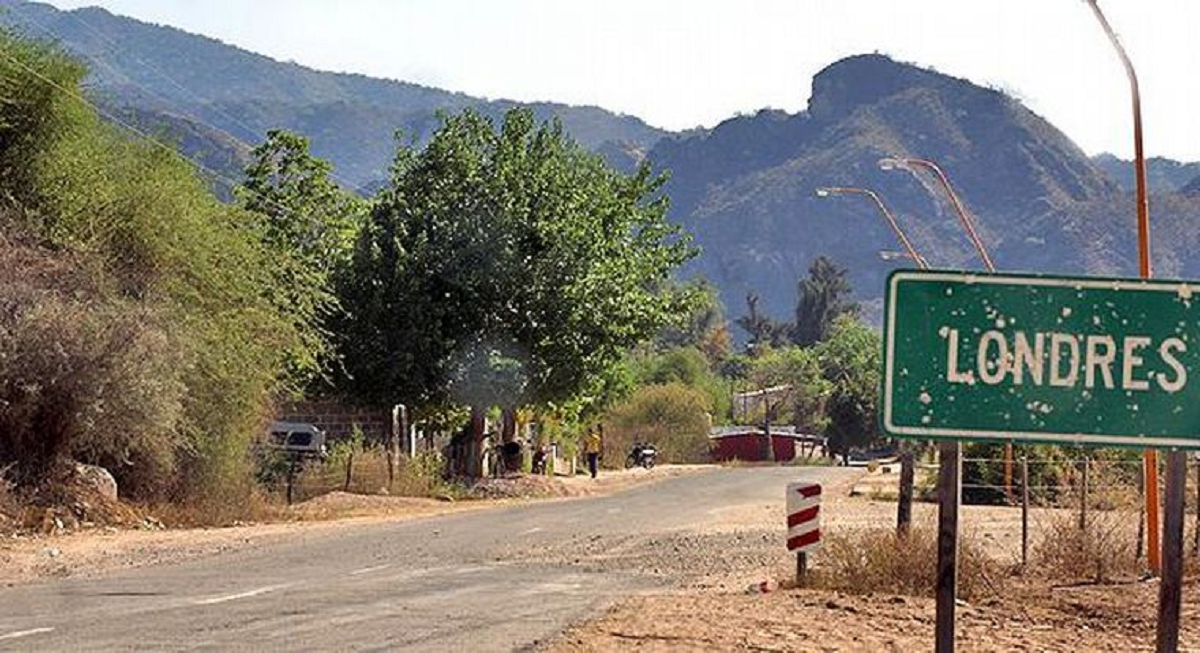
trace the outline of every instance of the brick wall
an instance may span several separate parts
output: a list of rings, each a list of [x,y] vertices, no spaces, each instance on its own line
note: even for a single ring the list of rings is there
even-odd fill
[[[330,440],[337,440],[350,436],[356,423],[368,441],[385,442],[392,428],[391,410],[360,407],[346,402],[326,399],[317,401],[283,402],[277,407],[276,416],[277,421],[299,422],[312,424],[325,431]]]

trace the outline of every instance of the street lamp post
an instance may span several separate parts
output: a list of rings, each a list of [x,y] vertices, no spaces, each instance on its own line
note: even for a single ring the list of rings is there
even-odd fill
[[[836,195],[859,195],[872,200],[904,249],[903,253],[894,253],[912,260],[919,269],[928,269],[929,265],[926,260],[914,247],[892,213],[877,193],[868,189],[853,187],[823,187],[816,190],[817,197],[830,197]],[[897,506],[897,532],[902,536],[907,536],[910,530],[914,480],[914,454],[909,450],[901,450],[901,470]],[[880,252],[885,259],[889,253]]]
[[[894,215],[889,209],[878,194],[870,189],[854,187],[823,187],[816,190],[817,196],[823,198],[838,195],[856,195],[865,197],[872,200],[904,249],[906,256],[912,260],[921,270],[929,267],[927,262],[915,249],[907,236],[896,220]]]
[[[932,172],[937,179],[954,208],[959,219],[973,245],[981,258],[987,271],[995,273],[995,267],[988,251],[974,226],[973,222],[960,198],[953,188],[947,176],[937,164],[930,160],[918,158],[888,157],[879,161],[880,168],[884,170],[904,170],[915,173],[915,168],[921,168]]]
[[[1086,0],[1124,67],[1129,82],[1132,104],[1136,186],[1137,227],[1140,277],[1149,279],[1152,275],[1149,236],[1149,211],[1147,173],[1144,154],[1139,83],[1135,69],[1123,46],[1095,0]],[[1158,514],[1159,509],[1157,455],[1154,450],[1146,450],[1143,456],[1143,474],[1146,506],[1148,563],[1154,571],[1161,571]],[[1169,460],[1169,470],[1186,464],[1179,453],[1176,460]]]
[[[911,157],[885,157],[878,162],[882,170],[905,170],[915,175],[917,167],[933,173],[955,210],[960,222],[984,264],[986,271],[995,273],[996,269],[991,257],[963,203],[941,167],[931,160]],[[1012,443],[1006,443],[1004,457],[1004,480],[1006,496],[1011,499],[1012,495],[1013,461]]]

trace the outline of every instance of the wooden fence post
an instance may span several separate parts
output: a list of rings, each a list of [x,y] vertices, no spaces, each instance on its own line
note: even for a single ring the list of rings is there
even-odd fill
[[[352,478],[352,472],[354,456],[353,451],[350,451],[347,457],[345,469],[345,475],[343,491],[347,493],[350,489]]]
[[[914,454],[906,448],[902,451],[900,459],[901,465],[900,472],[897,515],[897,534],[905,537],[910,531],[915,472],[914,467]]]
[[[1082,487],[1080,508],[1079,527],[1080,531],[1086,531],[1087,527],[1087,514],[1089,490],[1089,479],[1090,457],[1086,455],[1082,462]]]
[[[1167,453],[1166,484],[1162,546],[1162,574],[1159,591],[1159,609],[1157,633],[1157,652],[1162,653],[1173,653],[1178,650],[1182,588],[1184,504],[1187,472],[1186,452],[1175,450]]]
[[[294,483],[297,459],[298,459],[297,454],[291,454],[289,457],[289,463],[286,481],[286,501],[288,506],[292,505],[294,497]]]
[[[1029,484],[1028,461],[1027,457],[1022,456],[1021,461],[1022,507],[1021,559],[1023,567],[1027,566],[1028,560],[1029,530],[1029,521],[1028,523],[1030,492]]]

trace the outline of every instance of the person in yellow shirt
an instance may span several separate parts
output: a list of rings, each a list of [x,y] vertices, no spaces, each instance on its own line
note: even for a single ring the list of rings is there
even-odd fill
[[[602,436],[600,427],[596,426],[590,428],[585,436],[584,445],[584,452],[586,456],[589,473],[593,479],[597,477],[599,460],[602,449]]]

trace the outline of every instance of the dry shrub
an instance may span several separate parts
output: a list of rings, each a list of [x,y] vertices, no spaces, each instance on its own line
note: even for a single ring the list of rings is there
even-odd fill
[[[811,577],[813,586],[861,594],[877,592],[918,596],[934,596],[937,562],[937,530],[929,527],[914,527],[907,536],[899,536],[894,529],[858,529],[826,535],[822,549],[816,554],[818,564]],[[1006,571],[987,554],[971,534],[959,532],[958,579],[959,596],[968,599],[999,593],[1001,584],[1007,575]]]
[[[11,467],[2,467],[0,471],[0,533],[14,524],[19,514],[20,505],[15,494],[15,484],[7,478]]]
[[[144,304],[104,298],[97,288],[79,279],[81,263],[77,258],[24,244],[0,235],[0,353],[0,464],[12,464],[11,481],[33,485],[48,479],[58,459],[72,458],[109,468],[125,492],[164,487],[171,479],[175,453],[182,443],[174,428],[182,409],[183,387],[179,380],[177,351],[158,312]]]
[[[1039,530],[1031,551],[1031,572],[1055,581],[1071,583],[1080,582],[1108,583],[1118,578],[1136,577],[1143,568],[1135,556],[1137,513],[1113,510],[1089,510],[1086,529],[1080,529],[1078,512],[1062,510],[1052,513]]]
[[[228,501],[215,497],[200,497],[185,501],[168,502],[150,506],[147,510],[167,527],[172,528],[203,527],[224,527],[252,523],[279,521],[287,516],[285,508],[279,501],[259,491],[252,491],[238,501]]]

